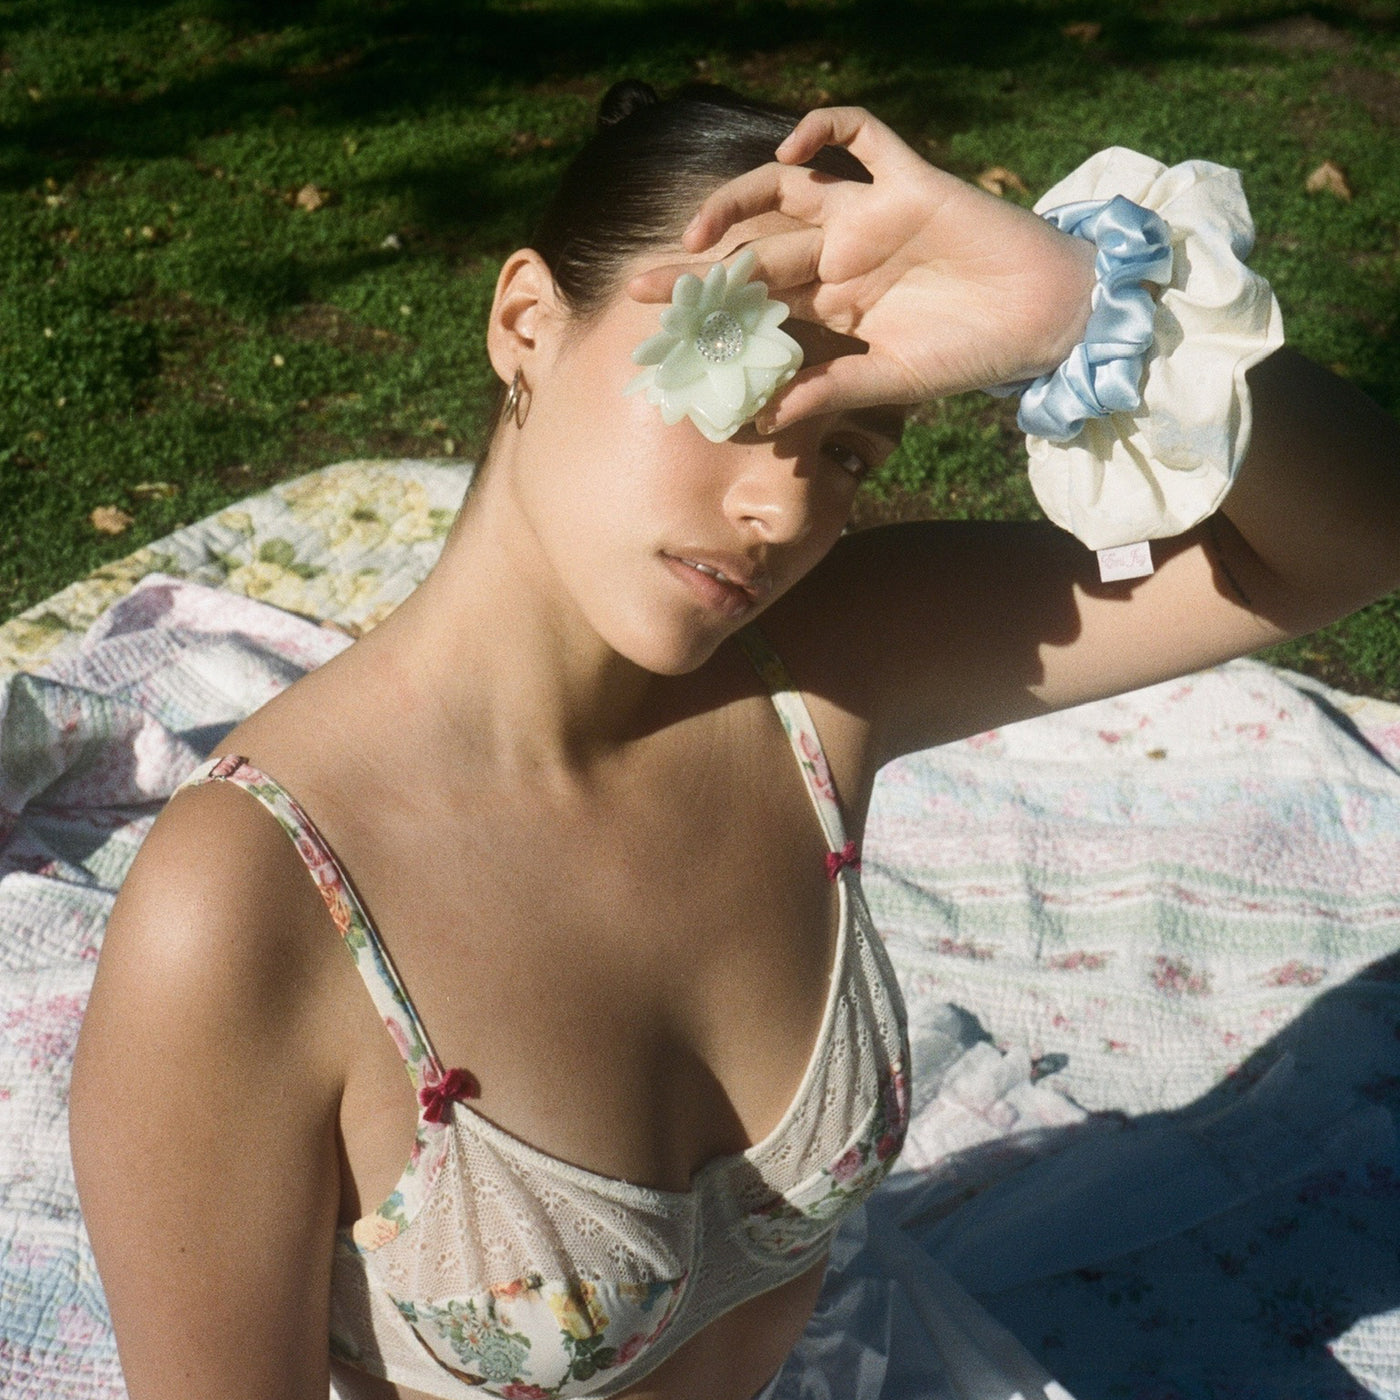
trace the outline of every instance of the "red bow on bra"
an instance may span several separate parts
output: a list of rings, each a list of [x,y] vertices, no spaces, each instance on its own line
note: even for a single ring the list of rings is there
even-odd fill
[[[840,851],[828,852],[825,858],[825,866],[827,877],[834,882],[842,869],[847,867],[859,871],[861,867],[861,861],[854,841],[848,840]]]
[[[466,1100],[480,1095],[479,1084],[471,1074],[461,1068],[451,1068],[439,1079],[420,1088],[418,1098],[426,1121],[437,1124],[445,1120],[450,1102]]]

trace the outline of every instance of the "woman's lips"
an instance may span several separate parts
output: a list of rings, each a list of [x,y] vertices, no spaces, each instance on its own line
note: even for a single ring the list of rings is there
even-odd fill
[[[667,566],[706,606],[727,616],[738,616],[751,609],[771,591],[771,582],[766,575],[755,575],[738,582],[718,562],[678,555],[662,554]]]

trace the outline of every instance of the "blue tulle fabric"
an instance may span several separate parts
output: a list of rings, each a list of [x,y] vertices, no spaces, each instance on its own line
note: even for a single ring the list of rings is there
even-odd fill
[[[1154,305],[1146,281],[1165,286],[1171,279],[1173,258],[1168,225],[1156,214],[1119,195],[1105,201],[1079,201],[1048,210],[1043,216],[1063,231],[1096,243],[1096,283],[1084,340],[1054,372],[1035,379],[989,389],[996,396],[1022,393],[1017,420],[1022,431],[1057,443],[1071,440],[1080,433],[1087,419],[1138,408],[1144,361],[1153,341]]]

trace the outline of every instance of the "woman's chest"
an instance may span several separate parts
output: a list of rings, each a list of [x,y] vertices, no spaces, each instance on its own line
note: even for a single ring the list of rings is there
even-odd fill
[[[821,1029],[838,930],[838,894],[824,872],[827,847],[798,774],[770,772],[765,780],[742,776],[719,795],[707,782],[677,778],[672,790],[627,807],[600,799],[586,822],[539,804],[484,804],[430,842],[387,841],[361,890],[425,1030],[444,1063],[468,1070],[481,1088],[472,1107],[515,1136],[554,1156],[599,1173],[669,1190],[684,1190],[697,1166],[763,1139],[792,1102]],[[367,1014],[354,1045],[341,1126],[358,1210],[371,1209],[395,1182],[411,1140],[416,1109],[396,1047]]]

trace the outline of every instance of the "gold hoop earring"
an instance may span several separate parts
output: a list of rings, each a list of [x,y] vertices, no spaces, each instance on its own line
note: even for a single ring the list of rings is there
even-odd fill
[[[524,420],[519,413],[522,396],[522,377],[518,367],[514,374],[502,411],[502,418],[513,420],[518,428],[523,426]]]

